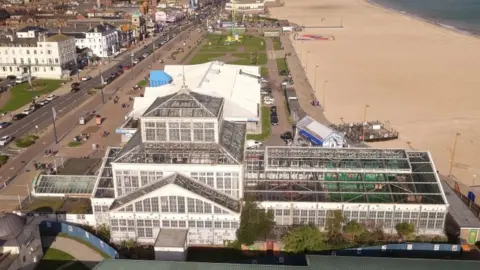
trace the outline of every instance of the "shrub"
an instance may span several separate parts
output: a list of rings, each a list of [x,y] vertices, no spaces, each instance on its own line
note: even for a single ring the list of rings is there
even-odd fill
[[[1,166],[7,163],[7,162],[9,158],[9,156],[5,155],[0,155],[0,166]]]
[[[32,138],[29,136],[24,136],[26,137],[19,138],[15,140],[15,143],[17,147],[22,148],[26,148],[34,144],[36,139]]]
[[[67,146],[70,147],[78,147],[82,145],[82,142],[78,141],[72,141],[68,143]]]

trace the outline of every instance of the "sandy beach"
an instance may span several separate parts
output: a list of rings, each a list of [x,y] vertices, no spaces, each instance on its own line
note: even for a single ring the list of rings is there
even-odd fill
[[[302,62],[307,66],[308,74],[312,86],[316,75],[317,85],[316,96],[322,102],[325,80],[325,114],[332,123],[340,123],[342,117],[345,122],[362,122],[365,104],[369,105],[367,112],[367,120],[390,121],[392,127],[399,131],[401,138],[395,141],[371,144],[373,147],[392,148],[396,147],[427,150],[432,153],[438,170],[443,174],[448,174],[455,134],[459,133],[453,170],[453,175],[467,185],[480,185],[480,75],[480,39],[456,32],[359,0],[286,0],[285,7],[270,9],[273,17],[287,19],[298,24],[308,26],[337,26],[341,24],[344,28],[307,28],[300,34],[332,35],[336,40],[294,42],[298,54],[303,56]]]

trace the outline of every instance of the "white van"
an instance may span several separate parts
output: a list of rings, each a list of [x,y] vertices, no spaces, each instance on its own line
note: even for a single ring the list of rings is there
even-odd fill
[[[28,80],[29,75],[27,74],[23,74],[19,76],[18,76],[15,81],[18,84],[24,83],[29,81]]]
[[[246,148],[249,149],[253,149],[258,148],[262,146],[262,142],[257,141],[253,140],[247,140],[245,143]]]

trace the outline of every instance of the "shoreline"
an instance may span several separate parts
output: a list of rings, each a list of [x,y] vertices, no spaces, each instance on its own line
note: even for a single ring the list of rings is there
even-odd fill
[[[364,2],[363,3],[371,6],[374,8],[378,8],[386,11],[395,13],[399,15],[405,16],[409,18],[414,19],[438,28],[462,35],[468,37],[472,37],[480,39],[480,33],[476,34],[466,30],[459,29],[454,26],[442,23],[438,21],[432,20],[401,10],[397,10],[397,9],[381,5],[381,4],[374,2],[374,0],[356,0],[360,3]]]

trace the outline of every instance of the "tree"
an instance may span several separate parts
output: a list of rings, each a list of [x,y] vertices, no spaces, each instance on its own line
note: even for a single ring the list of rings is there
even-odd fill
[[[396,228],[397,234],[403,239],[410,239],[414,236],[415,230],[414,225],[409,223],[405,223],[398,223],[395,228]]]
[[[121,247],[127,249],[129,252],[132,249],[137,247],[138,245],[136,241],[132,239],[127,239],[129,240],[125,240],[121,242]]]
[[[289,252],[300,253],[311,251],[317,251],[325,249],[324,235],[316,227],[304,225],[302,225],[293,228],[285,234],[282,240],[285,246],[285,250]]]
[[[240,220],[240,224],[239,228],[236,233],[237,239],[240,243],[248,246],[253,244],[256,240],[260,238],[265,239],[268,235],[274,226],[273,211],[266,211],[258,206],[255,202],[250,201],[246,201],[242,209]]]
[[[343,232],[350,234],[355,238],[356,238],[362,234],[366,231],[364,226],[361,224],[354,220],[350,221],[344,226]]]

